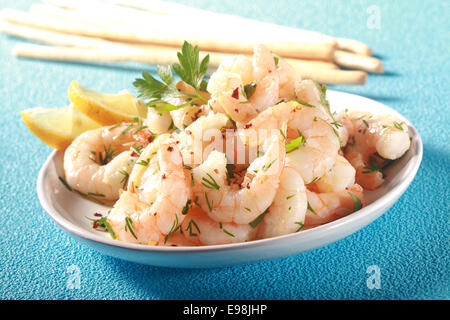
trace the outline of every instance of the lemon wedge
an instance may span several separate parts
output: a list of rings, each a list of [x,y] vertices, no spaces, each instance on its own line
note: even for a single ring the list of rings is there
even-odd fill
[[[63,106],[65,107],[49,108],[44,108],[38,107],[22,110],[21,115],[27,127],[32,133],[46,144],[56,149],[61,150],[66,148],[78,136],[82,133],[88,130],[99,128],[100,125],[71,106]]]
[[[93,120],[103,125],[112,125],[122,121],[126,122],[130,122],[137,117],[145,118],[147,113],[147,107],[137,98],[126,90],[122,91],[117,94],[108,94],[99,92],[82,86],[76,81],[73,80],[69,88],[69,98],[75,108]]]

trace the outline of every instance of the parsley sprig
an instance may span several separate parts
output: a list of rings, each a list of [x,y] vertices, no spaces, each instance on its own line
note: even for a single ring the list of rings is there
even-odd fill
[[[206,92],[207,83],[204,79],[208,67],[209,59],[209,55],[205,56],[200,62],[199,54],[199,50],[198,46],[193,47],[191,44],[185,41],[180,52],[177,53],[179,63],[165,66],[158,66],[157,73],[162,81],[157,80],[147,72],[142,72],[142,78],[137,78],[133,83],[136,89],[139,93],[140,98],[148,99],[147,106],[154,108],[161,113],[179,109],[188,105],[197,99],[207,104],[207,100],[199,92]],[[180,92],[176,87],[176,82],[172,73],[172,69],[183,81],[194,88],[196,93],[191,94]],[[186,98],[186,103],[179,105],[175,105],[170,102],[177,98]]]

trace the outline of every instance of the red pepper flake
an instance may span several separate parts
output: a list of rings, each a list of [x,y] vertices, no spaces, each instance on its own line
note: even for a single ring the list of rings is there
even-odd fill
[[[186,132],[186,134],[190,135],[193,133],[189,130],[184,131]]]
[[[162,174],[162,178],[163,180],[166,179],[166,174]]]
[[[218,169],[214,169],[214,171],[216,174],[220,174],[219,173]]]
[[[237,113],[239,113],[239,110],[236,108],[233,110]]]
[[[239,87],[236,88],[236,90],[235,88],[232,94],[232,97],[236,99],[239,99]]]
[[[271,73],[273,71],[269,69],[268,72],[269,73]]]
[[[244,127],[244,129],[247,129],[251,127],[252,125],[250,122],[248,125],[247,123]]]
[[[93,228],[96,229],[98,228],[98,224],[97,221],[94,221],[93,224]]]
[[[173,150],[173,147],[171,146],[170,146],[166,149],[170,152],[174,151]]]
[[[102,214],[97,212],[96,213],[95,211],[94,216],[98,217],[102,217]]]
[[[131,154],[131,157],[139,157],[139,156],[134,150]]]
[[[246,186],[247,189],[251,189],[250,188],[249,182]]]

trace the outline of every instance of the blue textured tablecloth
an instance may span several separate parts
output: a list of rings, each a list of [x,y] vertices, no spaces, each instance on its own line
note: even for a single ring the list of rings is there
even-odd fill
[[[320,249],[283,259],[220,269],[189,270],[160,268],[130,263],[102,255],[78,243],[59,228],[45,213],[39,204],[35,189],[38,170],[52,150],[37,139],[27,130],[19,114],[21,110],[34,106],[60,106],[68,103],[67,89],[72,79],[99,90],[114,92],[124,88],[132,90],[132,82],[143,66],[132,64],[122,64],[113,68],[102,65],[87,65],[72,63],[40,62],[11,57],[11,47],[20,40],[0,35],[0,298],[5,299],[398,299],[450,298],[449,254],[449,133],[450,119],[449,96],[450,2],[443,1],[228,1],[197,0],[184,2],[203,8],[326,33],[335,36],[359,39],[369,44],[374,50],[375,55],[382,58],[386,69],[386,75],[370,75],[365,86],[336,86],[332,88],[367,96],[391,106],[410,119],[420,132],[424,145],[424,158],[416,178],[408,190],[388,212],[373,223],[349,237]],[[367,267],[377,265],[381,273],[381,289],[369,289],[366,283],[368,276]],[[80,269],[80,289],[72,289],[67,283],[72,264]],[[1,0],[1,6],[26,10],[33,1]]]

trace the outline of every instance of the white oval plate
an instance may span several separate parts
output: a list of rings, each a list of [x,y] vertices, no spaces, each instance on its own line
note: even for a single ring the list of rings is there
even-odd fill
[[[421,162],[423,150],[422,142],[418,132],[407,119],[394,110],[376,101],[363,97],[347,93],[328,90],[327,95],[333,110],[362,110],[377,114],[389,113],[397,117],[408,125],[412,140],[410,149],[405,155],[387,168],[385,183],[377,190],[364,192],[368,205],[360,210],[338,220],[301,232],[268,239],[257,240],[244,243],[198,247],[162,247],[148,246],[117,241],[110,239],[108,234],[93,229],[87,217],[93,218],[94,212],[106,213],[110,208],[85,199],[66,189],[58,177],[63,177],[63,151],[53,151],[40,170],[37,182],[37,192],[42,207],[56,223],[76,239],[105,254],[134,262],[158,266],[192,268],[218,267],[284,257],[320,247],[341,239],[357,231],[373,221],[389,209],[406,190],[414,178]]]

